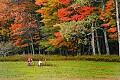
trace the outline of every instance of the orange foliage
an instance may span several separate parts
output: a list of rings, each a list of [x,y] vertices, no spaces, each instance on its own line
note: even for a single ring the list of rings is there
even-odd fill
[[[50,39],[49,42],[49,44],[53,44],[51,45],[55,46],[59,44],[59,41],[56,39]]]
[[[50,39],[49,41],[49,44],[53,45],[55,48],[60,48],[64,46],[69,48],[68,52],[69,51],[76,51],[75,47],[74,46],[71,42],[61,41],[61,43],[58,39],[58,38],[54,39]]]
[[[49,13],[48,13],[49,9],[47,8],[47,9],[40,9],[36,11],[37,12],[41,13],[42,15],[41,17],[45,18],[47,16],[48,17],[49,16]],[[48,10],[47,10],[48,9]]]
[[[16,39],[18,40],[15,40],[13,44],[16,45],[18,45],[20,43],[20,39]]]
[[[39,5],[43,5],[42,4],[47,2],[47,0],[34,0],[36,1],[35,4]]]
[[[109,37],[110,38],[112,39],[116,36],[114,34],[110,34]]]
[[[41,13],[41,17],[44,18],[40,21],[42,22],[46,24],[46,25],[53,26],[54,23],[56,23],[57,15],[57,10],[59,7],[60,3],[58,2],[61,0],[36,0],[36,4],[38,5],[42,5],[42,7],[38,10],[35,12]],[[39,4],[39,2],[40,2],[40,3]],[[51,23],[52,23],[52,24],[51,25]]]
[[[20,24],[15,24],[9,29],[13,30],[17,30],[15,29],[19,28]]]
[[[61,0],[60,3],[60,4],[64,4],[65,5],[71,2],[71,0]]]
[[[58,41],[61,42],[63,41],[62,37],[57,37]]]
[[[111,25],[108,23],[103,24],[101,26],[103,27],[107,27]]]
[[[6,9],[7,9],[7,5],[4,3],[0,3],[0,8],[1,6],[0,12],[1,12]]]
[[[85,6],[81,7],[83,6],[80,7],[71,5],[71,6],[66,7],[68,8],[63,8],[58,10],[58,16],[61,21],[65,21],[76,20],[74,21],[86,20],[86,18],[87,16],[92,14],[92,12],[96,9],[88,6]]]
[[[25,28],[27,26],[25,24],[21,23],[22,24],[17,23],[11,26],[13,27],[9,28],[13,31],[17,31],[17,29],[19,33],[19,29]]]
[[[24,44],[17,47],[21,48],[26,47],[30,45],[27,44]]]
[[[105,23],[100,26],[106,27],[110,27],[105,29],[107,29],[107,32],[111,33],[109,34],[109,38],[113,39],[114,40],[118,39],[117,38],[117,30],[116,26],[115,13],[115,1],[114,0],[111,0],[107,1],[105,8],[105,10],[103,11],[101,11],[101,13],[99,17],[100,19],[101,20]]]
[[[0,0],[1,3],[6,3],[11,2],[11,0]]]
[[[114,0],[110,0],[106,5],[107,7],[111,7],[112,4],[113,6]]]
[[[110,28],[108,31],[113,33],[117,31],[117,28],[113,27],[115,28]]]
[[[38,38],[36,35],[38,35],[38,34],[36,31],[35,33],[31,31],[28,30],[34,29],[34,31],[37,27],[38,29],[36,21],[32,15],[30,14],[28,14],[27,10],[29,10],[31,8],[32,4],[33,3],[26,1],[24,1],[19,4],[14,4],[11,8],[10,16],[11,16],[13,20],[14,18],[14,23],[11,27],[10,29],[11,31],[11,38],[14,38],[15,43],[14,41],[14,43],[15,45],[21,47],[25,47],[29,45],[26,43],[30,43],[24,40],[31,40],[28,38],[31,38],[27,35],[31,34],[34,34],[35,36],[32,36],[32,37],[34,41],[39,39]],[[19,38],[22,38],[22,40],[17,39]],[[24,34],[24,38],[23,36]]]
[[[103,12],[102,10],[100,15],[99,18],[105,22],[110,21],[108,20],[112,19],[112,15],[114,15],[113,11],[115,8],[114,7],[115,5],[114,0],[109,0],[106,5],[105,7],[105,11]]]

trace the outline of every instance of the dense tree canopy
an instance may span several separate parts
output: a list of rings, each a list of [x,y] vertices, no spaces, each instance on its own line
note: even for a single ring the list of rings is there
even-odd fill
[[[95,0],[91,1],[92,0],[1,0],[0,3],[0,7],[2,7],[0,10],[0,41],[5,43],[7,44],[11,43],[16,48],[26,52],[27,53],[36,54],[40,53],[44,54],[48,53],[53,53],[66,55],[71,54],[71,55],[84,54],[95,54],[99,53],[100,54],[104,54],[108,53],[108,50],[110,50],[110,54],[118,54],[118,29],[116,23],[116,5],[115,0],[98,0],[100,1]],[[115,51],[111,49],[116,47]],[[118,10],[119,8],[120,4],[119,6],[118,4]]]

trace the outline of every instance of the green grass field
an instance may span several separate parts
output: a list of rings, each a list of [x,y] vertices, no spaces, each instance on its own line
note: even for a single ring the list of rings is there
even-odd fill
[[[27,66],[27,62],[0,62],[0,80],[120,80],[120,63],[116,62],[102,62],[86,61],[47,61],[47,64],[51,64],[51,66],[44,66],[41,68],[38,67],[36,61],[34,61],[34,66]]]

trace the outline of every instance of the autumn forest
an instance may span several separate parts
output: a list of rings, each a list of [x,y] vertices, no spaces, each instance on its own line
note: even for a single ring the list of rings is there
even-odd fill
[[[0,0],[0,51],[4,51],[5,53],[14,54],[49,54],[70,55],[105,55],[103,54],[110,55],[119,55],[120,57],[120,33],[119,22],[120,4],[119,6],[120,1],[118,0]]]

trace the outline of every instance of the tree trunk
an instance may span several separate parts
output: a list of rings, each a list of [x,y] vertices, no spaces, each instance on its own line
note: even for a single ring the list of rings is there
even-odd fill
[[[30,54],[29,50],[29,46],[27,46],[27,50],[28,54]]]
[[[61,56],[62,54],[61,49],[59,49],[60,53]]]
[[[107,55],[110,55],[108,42],[107,37],[106,29],[98,28],[96,28],[103,31],[104,35],[105,42],[106,52]]]
[[[82,49],[81,51],[82,47],[81,48],[82,44],[79,44],[79,56],[80,56],[82,52],[81,53]]]
[[[92,38],[91,42],[93,53],[94,56],[95,54],[95,48],[94,37],[94,33],[93,26],[93,22],[92,24],[92,29],[91,27],[92,31]]]
[[[102,0],[102,11],[106,10],[105,9],[105,0]]]
[[[101,55],[100,47],[99,43],[98,38],[97,30],[95,30],[96,37],[97,43],[97,47],[99,55]]]
[[[31,34],[30,33],[31,44],[33,56],[35,53],[34,49],[33,40]]]
[[[108,42],[107,38],[107,34],[105,29],[103,32],[104,32],[104,37],[105,41],[106,51],[107,53],[105,54],[110,55]]]
[[[118,0],[114,0],[116,1],[116,19],[118,32],[118,37],[119,49],[119,57],[120,55],[120,30],[119,23],[119,19],[118,6]]]
[[[40,50],[41,50],[39,45],[39,55],[40,53],[41,55],[41,51]]]

